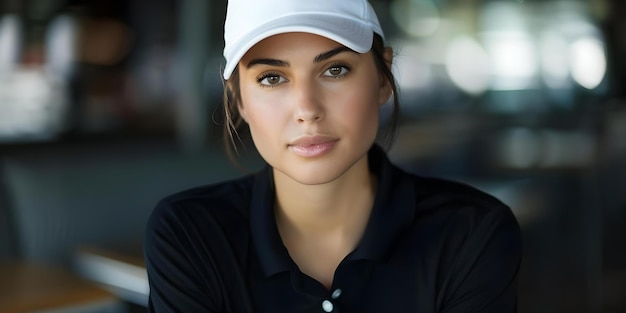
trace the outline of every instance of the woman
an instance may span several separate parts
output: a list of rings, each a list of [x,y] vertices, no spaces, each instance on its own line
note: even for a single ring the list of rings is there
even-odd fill
[[[395,83],[390,70],[393,52],[382,44],[384,36],[375,13],[367,0],[230,0],[225,26],[225,109],[231,140],[240,121],[247,125],[256,148],[268,165],[259,173],[223,183],[196,188],[166,198],[158,204],[147,226],[145,254],[151,289],[149,305],[151,312],[516,312],[517,273],[521,257],[519,227],[510,210],[494,198],[463,184],[410,175],[392,165],[376,141],[380,108],[392,98],[396,109]]]

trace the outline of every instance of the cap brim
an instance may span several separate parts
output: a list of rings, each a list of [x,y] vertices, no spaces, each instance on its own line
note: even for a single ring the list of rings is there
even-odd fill
[[[359,53],[363,53],[368,52],[371,48],[374,30],[373,26],[359,21],[347,19],[343,17],[329,15],[313,14],[299,14],[282,17],[271,21],[257,28],[252,32],[241,38],[240,38],[224,51],[224,55],[227,61],[223,74],[224,79],[229,79],[240,60],[250,48],[264,39],[274,35],[292,32],[304,32],[319,35],[335,41]]]

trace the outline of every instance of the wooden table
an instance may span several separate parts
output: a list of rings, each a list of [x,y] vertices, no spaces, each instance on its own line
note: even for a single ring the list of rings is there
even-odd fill
[[[119,305],[119,300],[109,292],[90,282],[62,268],[53,266],[12,262],[0,262],[0,313],[22,313],[40,311],[53,311],[78,307]]]

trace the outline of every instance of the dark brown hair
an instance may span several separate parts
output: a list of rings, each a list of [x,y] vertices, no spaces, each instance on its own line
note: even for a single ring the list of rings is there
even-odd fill
[[[239,151],[238,146],[244,145],[239,135],[239,131],[243,129],[245,124],[239,112],[238,108],[241,103],[240,83],[238,67],[236,67],[231,75],[230,79],[224,81],[223,105],[224,109],[223,137],[228,157],[237,165],[236,159],[239,155]],[[389,121],[384,123],[382,128],[377,135],[376,142],[384,148],[389,149],[393,143],[397,132],[399,109],[398,92],[395,79],[391,69],[390,60],[386,60],[384,55],[385,49],[384,43],[380,35],[374,34],[374,38],[371,50],[375,64],[378,70],[384,77],[390,85],[392,89],[393,111]]]

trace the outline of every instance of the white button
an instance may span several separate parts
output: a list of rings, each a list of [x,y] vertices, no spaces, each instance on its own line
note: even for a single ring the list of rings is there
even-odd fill
[[[334,306],[331,301],[327,300],[324,300],[322,303],[322,307],[325,312],[332,312],[334,308]]]
[[[340,289],[335,289],[332,294],[331,297],[332,299],[336,299],[340,297],[342,293],[342,290]]]

